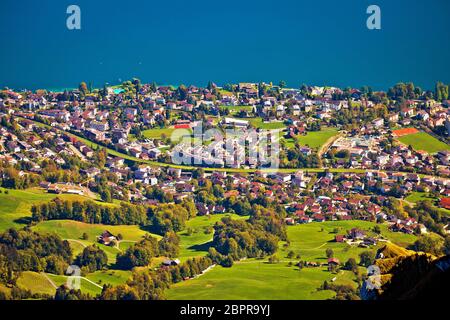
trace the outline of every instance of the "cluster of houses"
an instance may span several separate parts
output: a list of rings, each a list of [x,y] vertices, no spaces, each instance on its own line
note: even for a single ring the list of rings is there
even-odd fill
[[[364,134],[349,135],[337,138],[329,149],[336,153],[342,151],[348,152],[348,158],[342,158],[336,159],[332,163],[328,160],[332,167],[337,168],[355,168],[370,169],[392,171],[402,171],[409,172],[413,171],[427,174],[431,174],[435,167],[440,176],[450,176],[449,164],[450,162],[450,152],[445,150],[434,154],[430,154],[421,150],[413,150],[407,146],[402,144],[395,145],[387,149],[382,146],[388,141],[389,135],[387,131],[379,131],[370,135]]]
[[[285,89],[270,84],[240,83],[225,90],[212,83],[206,88],[188,86],[182,98],[176,88],[165,86],[155,87],[143,83],[136,95],[130,96],[123,90],[108,88],[106,94],[88,94],[83,100],[78,89],[62,93],[30,93],[19,93],[9,90],[5,91],[6,99],[0,99],[0,111],[31,119],[37,116],[48,121],[54,127],[79,134],[89,139],[119,150],[135,157],[147,160],[157,160],[163,153],[170,152],[169,146],[161,145],[159,139],[134,140],[129,138],[131,132],[143,126],[147,128],[158,127],[191,129],[199,123],[195,120],[197,111],[201,110],[220,117],[220,108],[239,105],[252,107],[252,117],[260,117],[266,121],[280,121],[286,124],[287,136],[291,137],[306,133],[307,126],[317,121],[327,124],[341,110],[350,108],[347,99],[335,99],[344,93],[341,89],[334,87],[307,87],[307,93],[299,89]],[[442,166],[442,176],[448,174],[449,155],[432,156],[422,152],[411,151],[401,146],[393,150],[384,150],[379,144],[389,135],[385,128],[385,119],[379,118],[369,123],[362,124],[358,135],[348,135],[337,140],[332,147],[338,150],[349,150],[350,159],[337,159],[331,165],[338,168],[363,168],[393,170],[414,168],[426,171],[436,164]],[[408,121],[417,121],[430,128],[438,126],[447,126],[450,131],[448,100],[441,103],[431,100],[407,100],[399,112],[390,112],[386,119],[392,122],[408,125]],[[206,162],[214,166],[226,166],[228,154],[222,153],[217,157],[206,154],[203,145],[200,150],[185,150],[194,155],[195,163]],[[230,127],[245,129],[249,127],[249,120],[224,116],[219,124],[224,128]],[[377,107],[374,103],[363,98],[360,90],[351,89],[351,100],[362,104],[367,108]],[[93,154],[88,146],[80,145],[77,149],[88,158]],[[301,146],[303,155],[310,155],[313,151],[307,146]],[[212,147],[220,151],[220,141],[216,141]],[[232,162],[231,167],[250,164]],[[13,142],[6,148],[17,149]],[[178,116],[172,118],[170,114],[176,112]],[[187,146],[178,146],[179,151]]]
[[[108,171],[117,177],[117,182],[108,182],[114,192],[138,203],[158,203],[157,199],[147,198],[144,188],[151,186],[159,188],[176,201],[194,197],[198,187],[208,180],[225,188],[224,198],[249,196],[257,198],[261,193],[268,199],[284,205],[289,214],[286,223],[291,224],[330,220],[360,219],[369,220],[382,219],[389,222],[392,230],[409,233],[413,230],[425,230],[414,221],[399,221],[385,214],[382,209],[389,196],[403,197],[414,191],[438,193],[444,200],[450,197],[449,175],[450,151],[441,151],[433,155],[398,144],[385,149],[386,142],[396,134],[387,129],[385,119],[379,118],[364,124],[355,132],[343,132],[329,147],[327,154],[342,152],[348,153],[348,157],[331,159],[327,155],[324,159],[324,166],[345,169],[366,169],[364,173],[347,173],[335,174],[328,172],[322,175],[308,174],[300,170],[293,173],[279,173],[256,172],[250,175],[231,174],[223,172],[203,173],[194,184],[192,173],[173,168],[162,168],[143,164],[130,167],[121,157],[107,156],[105,168],[97,168],[92,164],[96,152],[86,140],[77,138],[70,132],[140,159],[157,160],[166,153],[170,156],[178,155],[190,159],[189,164],[207,165],[211,167],[236,167],[257,168],[261,163],[251,161],[248,155],[257,145],[247,143],[251,150],[244,150],[239,141],[250,141],[250,119],[219,115],[223,106],[252,106],[251,116],[257,116],[266,121],[282,121],[286,126],[285,133],[288,138],[307,133],[308,127],[318,121],[328,125],[338,111],[349,108],[348,99],[336,99],[343,92],[339,88],[309,87],[307,95],[299,89],[287,89],[266,85],[269,89],[263,94],[256,83],[240,83],[228,91],[211,84],[208,88],[187,87],[184,98],[175,88],[163,86],[154,88],[150,85],[143,85],[137,95],[130,97],[124,92],[108,88],[106,95],[98,96],[92,94],[81,100],[79,90],[62,93],[17,93],[10,90],[2,92],[8,97],[0,99],[0,116],[13,115],[21,134],[7,126],[0,126],[0,162],[12,165],[27,162],[26,169],[20,170],[19,175],[42,174],[42,160],[51,160],[61,167],[67,164],[64,155],[79,157],[86,164],[79,174],[91,180],[86,186],[91,187],[97,177]],[[228,142],[222,137],[212,137],[202,144],[181,143],[171,148],[159,139],[130,139],[130,134],[141,127],[149,128],[161,125],[175,129],[194,129],[205,121],[208,126],[215,126],[208,120],[198,120],[196,113],[199,109],[219,116],[217,124],[224,129],[239,129],[242,134]],[[416,121],[430,128],[446,125],[449,130],[449,102],[423,101],[406,101],[399,113],[390,112],[386,119],[407,126]],[[59,193],[64,192],[81,194],[86,191],[81,186],[45,183],[42,187],[50,192]],[[211,205],[197,202],[196,207],[200,214],[225,213],[223,205]],[[362,103],[368,108],[376,106],[373,102],[362,99],[360,90],[352,89],[351,99]],[[301,145],[300,152],[309,156],[313,149]],[[51,127],[37,125],[36,119],[45,120]],[[449,208],[448,201],[442,200],[441,207]],[[232,152],[227,149],[227,144],[233,145]],[[425,175],[405,172],[419,172]],[[264,178],[272,183],[264,183]]]

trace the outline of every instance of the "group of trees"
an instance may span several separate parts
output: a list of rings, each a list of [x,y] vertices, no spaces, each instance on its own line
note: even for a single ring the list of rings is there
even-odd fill
[[[147,235],[140,241],[134,244],[124,252],[117,255],[116,265],[119,269],[130,270],[136,267],[148,265],[153,257],[163,256],[172,258],[177,256],[179,252],[179,246],[180,240],[178,235],[174,232],[167,232],[159,242],[156,238]]]
[[[409,207],[406,207],[405,210],[408,216],[413,218],[422,223],[431,231],[443,236],[447,235],[443,227],[450,222],[450,218],[444,213],[433,205],[430,201],[426,200],[424,201],[419,201],[413,208]]]
[[[24,189],[32,187],[38,185],[41,180],[42,180],[40,176],[35,174],[27,174],[20,176],[19,174],[19,170],[11,166],[0,166],[0,186],[11,189]]]
[[[27,229],[21,230],[9,229],[0,235],[0,282],[6,283],[14,285],[20,274],[23,271],[47,272],[57,274],[63,274],[71,261],[72,257],[72,252],[68,242],[61,240],[57,235],[42,235],[31,231]]]
[[[85,202],[67,200],[63,200],[56,198],[49,202],[38,205],[33,205],[31,210],[33,221],[54,220],[66,219],[79,221],[87,223],[97,224],[118,225],[145,225],[147,221],[147,212],[146,207],[123,203],[116,207],[97,204],[92,201],[83,201]]]
[[[294,148],[290,148],[286,151],[282,150],[280,153],[280,167],[285,168],[317,168],[321,166],[321,161],[316,151],[309,155],[306,155],[300,152],[300,146],[297,142]]]
[[[107,266],[108,260],[106,253],[101,249],[94,245],[90,246],[84,248],[82,252],[79,254],[75,260],[75,264],[80,267],[83,273],[91,273],[96,271],[101,270]]]
[[[281,219],[274,211],[258,206],[254,206],[253,213],[248,221],[236,220],[229,218],[223,218],[221,222],[216,223],[213,241],[214,250],[210,250],[209,256],[215,261],[224,266],[231,266],[234,261],[246,257],[261,257],[274,254],[277,249],[279,240],[286,240],[286,231]]]
[[[426,234],[421,236],[416,240],[412,246],[412,248],[416,251],[429,253],[438,256],[446,255],[450,254],[450,236],[447,236],[444,238],[434,235],[428,235]]]
[[[146,235],[143,240],[142,240],[128,248],[124,253],[120,253],[117,255],[116,266],[120,269],[126,270],[130,270],[136,267],[143,266],[147,266],[150,262],[153,257],[159,256],[160,252],[158,242],[156,238]]]
[[[183,230],[185,227],[186,222],[190,216],[188,211],[183,205],[179,204],[161,204],[157,206],[151,206],[149,212],[149,217],[151,226],[154,231],[160,234],[164,234],[168,232],[173,231],[177,232]]]

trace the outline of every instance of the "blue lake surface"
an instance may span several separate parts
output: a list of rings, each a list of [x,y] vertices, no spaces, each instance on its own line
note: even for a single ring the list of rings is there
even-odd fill
[[[116,1],[112,0],[40,0],[0,0],[0,7],[0,87],[7,86],[14,88],[46,88],[77,87],[81,80],[100,88],[106,83],[115,84],[136,76],[143,81],[169,84],[204,85],[210,80],[222,85],[229,82],[265,81],[277,83],[284,79],[290,86],[297,87],[304,83],[313,85],[360,86],[369,85],[377,89],[385,89],[400,81],[412,81],[426,89],[432,89],[437,80],[450,83],[450,0],[341,0],[318,0],[314,1],[292,0],[230,0],[226,1],[186,0],[157,1],[149,0]],[[72,3],[81,7],[81,30],[67,30],[66,25],[66,9]],[[366,8],[375,3],[381,8],[382,30],[368,30]]]

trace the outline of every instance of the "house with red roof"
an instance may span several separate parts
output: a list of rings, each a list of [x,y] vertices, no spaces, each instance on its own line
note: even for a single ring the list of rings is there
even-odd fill
[[[446,197],[448,198],[441,198],[440,202],[440,206],[443,208],[450,210],[450,197]]]

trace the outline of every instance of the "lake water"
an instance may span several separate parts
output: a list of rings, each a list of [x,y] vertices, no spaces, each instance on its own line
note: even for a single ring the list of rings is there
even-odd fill
[[[46,88],[77,87],[81,80],[100,88],[106,83],[115,84],[136,76],[145,82],[204,85],[210,80],[222,85],[229,82],[264,81],[277,83],[284,79],[290,86],[297,87],[304,83],[313,85],[360,86],[368,84],[377,89],[384,89],[400,81],[413,81],[423,87],[432,89],[436,80],[450,82],[450,18],[450,0],[413,1],[408,0],[381,0],[373,1],[381,7],[382,29],[370,31],[366,26],[366,8],[373,2],[364,0],[321,0],[313,1],[291,0],[231,0],[224,2],[201,0],[173,0],[169,1],[137,0],[125,4],[114,0],[76,0],[81,9],[81,30],[70,31],[66,27],[68,2],[55,0],[36,1],[32,0],[1,0],[0,5],[0,36],[3,44],[0,53],[0,87],[7,86],[14,88]]]

